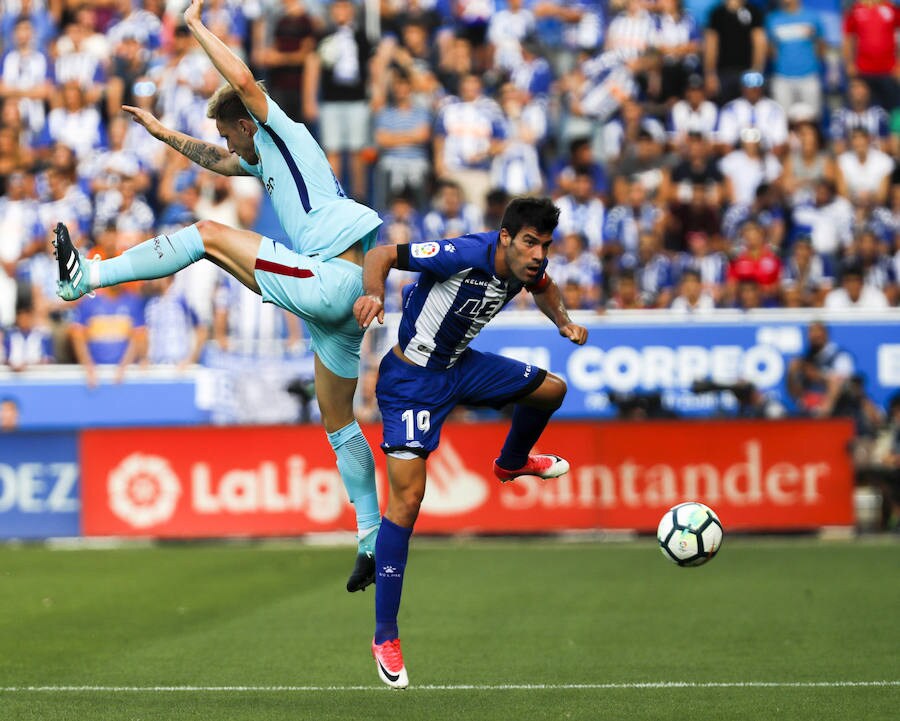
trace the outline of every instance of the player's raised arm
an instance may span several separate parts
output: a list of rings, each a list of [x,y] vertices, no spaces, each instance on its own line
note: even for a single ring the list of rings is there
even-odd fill
[[[257,84],[250,70],[244,62],[228,48],[229,47],[203,25],[201,16],[204,0],[192,0],[184,14],[186,24],[216,68],[225,79],[235,90],[246,108],[255,118],[264,123],[268,120],[268,101],[264,92]]]
[[[579,345],[583,345],[587,341],[588,333],[586,328],[576,324],[571,321],[557,285],[547,276],[548,283],[539,291],[532,293],[537,306],[557,327],[561,335]]]
[[[373,248],[366,254],[363,265],[363,282],[364,294],[357,299],[353,308],[354,314],[361,328],[367,328],[376,317],[382,325],[384,321],[384,305],[385,281],[392,267],[396,267],[397,259],[397,245],[386,245]]]
[[[167,144],[186,157],[201,166],[219,174],[228,176],[249,174],[241,167],[238,157],[229,153],[226,148],[203,141],[183,133],[169,129],[148,111],[137,107],[123,105],[122,109],[131,115],[135,121],[144,126],[152,136]]]

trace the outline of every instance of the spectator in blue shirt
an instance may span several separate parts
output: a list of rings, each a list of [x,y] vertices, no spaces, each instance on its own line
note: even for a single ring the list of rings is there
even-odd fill
[[[75,307],[69,331],[75,357],[84,368],[88,387],[95,387],[97,383],[97,365],[116,365],[116,382],[122,381],[126,367],[138,358],[145,338],[144,301],[128,287],[116,286],[96,290],[94,295],[84,297]]]
[[[770,86],[773,98],[786,111],[799,102],[808,106],[816,119],[820,116],[822,108],[822,85],[820,75],[820,60],[824,53],[825,42],[823,36],[824,32],[821,21],[816,14],[801,7],[800,0],[782,0],[782,9],[772,12],[766,16],[765,23],[774,70]]]

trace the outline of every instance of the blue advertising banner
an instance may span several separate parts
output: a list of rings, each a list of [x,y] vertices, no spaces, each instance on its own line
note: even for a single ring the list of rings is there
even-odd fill
[[[729,385],[743,380],[754,384],[774,407],[783,406],[788,413],[797,410],[787,392],[786,379],[790,359],[805,352],[808,326],[812,319],[823,318],[832,340],[853,357],[855,372],[864,375],[867,394],[883,409],[888,398],[900,389],[900,313],[890,311],[877,318],[840,317],[806,314],[725,314],[702,319],[657,313],[609,316],[582,316],[575,319],[591,330],[587,345],[579,347],[561,337],[543,317],[540,321],[501,316],[473,341],[474,348],[510,356],[548,369],[567,379],[568,394],[557,417],[615,416],[619,407],[638,397],[654,396],[665,411],[684,416],[734,415],[740,406],[733,392],[696,393],[690,389],[696,380]]]
[[[41,433],[32,432],[0,433],[0,538],[34,539],[80,535],[80,503],[77,434],[73,432]]]

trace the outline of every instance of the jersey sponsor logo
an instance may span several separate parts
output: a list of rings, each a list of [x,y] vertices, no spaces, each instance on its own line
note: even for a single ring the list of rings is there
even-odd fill
[[[432,257],[438,253],[440,249],[440,245],[436,242],[425,242],[421,243],[414,243],[410,245],[410,250],[412,257],[419,258],[427,258]]]
[[[274,177],[269,177],[266,182],[265,185],[266,190],[269,196],[271,197],[274,191]]]

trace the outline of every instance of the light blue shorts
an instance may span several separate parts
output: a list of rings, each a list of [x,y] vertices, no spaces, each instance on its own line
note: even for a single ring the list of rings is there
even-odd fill
[[[258,251],[254,275],[264,302],[273,303],[300,317],[303,321],[312,341],[312,349],[326,367],[340,377],[355,378],[359,376],[360,344],[365,330],[360,329],[352,312],[355,301],[363,292],[361,267],[351,262],[335,258],[327,260],[302,255],[269,238],[263,237]]]

